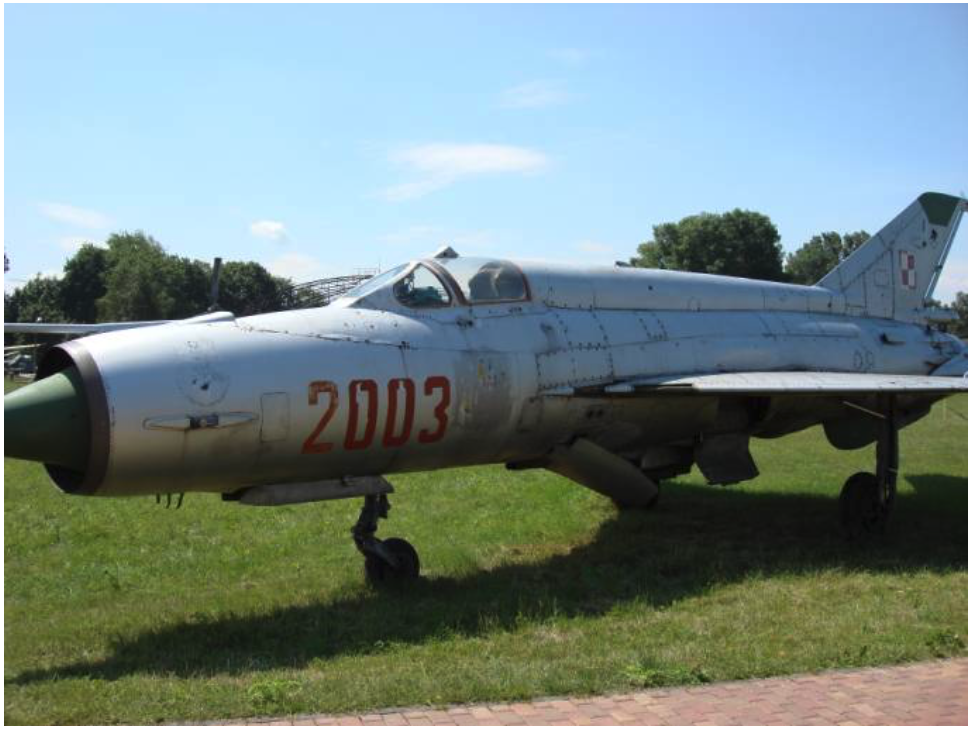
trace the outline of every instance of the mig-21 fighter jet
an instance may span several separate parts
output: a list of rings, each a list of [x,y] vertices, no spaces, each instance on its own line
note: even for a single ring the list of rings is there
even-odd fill
[[[274,505],[363,496],[365,504],[352,534],[372,580],[419,575],[419,558],[408,541],[376,537],[378,522],[389,510],[387,474],[500,462],[512,469],[548,468],[629,508],[649,508],[659,497],[659,481],[688,472],[694,464],[713,485],[745,481],[759,474],[749,449],[751,438],[773,438],[819,425],[838,450],[876,445],[876,472],[851,475],[841,491],[842,520],[851,534],[881,529],[895,498],[899,430],[924,416],[936,400],[967,389],[967,352],[963,342],[929,325],[928,302],[966,207],[965,199],[926,192],[813,287],[711,275],[620,267],[580,267],[461,256],[450,248],[379,274],[326,307],[245,317],[218,312],[179,322],[95,334],[50,348],[39,365],[36,381],[5,397],[6,456],[42,462],[55,485],[74,495],[123,496],[210,491],[245,505]]]

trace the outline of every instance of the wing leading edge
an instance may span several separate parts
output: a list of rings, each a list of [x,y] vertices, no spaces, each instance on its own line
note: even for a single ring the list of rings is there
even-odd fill
[[[798,371],[777,372],[771,371],[706,374],[672,375],[636,378],[608,384],[548,389],[541,395],[562,397],[639,396],[664,393],[671,394],[805,394],[816,395],[866,393],[939,393],[964,392],[968,390],[966,377],[948,377],[944,376]]]
[[[122,330],[171,324],[208,324],[219,322],[233,321],[235,317],[231,312],[223,311],[217,311],[203,314],[182,320],[174,320],[111,322],[92,324],[64,323],[4,323],[4,334],[15,333],[81,335],[85,335]]]
[[[159,321],[115,322],[96,324],[61,323],[4,323],[4,333],[54,334],[77,335],[84,335],[165,324],[172,320],[163,320]]]

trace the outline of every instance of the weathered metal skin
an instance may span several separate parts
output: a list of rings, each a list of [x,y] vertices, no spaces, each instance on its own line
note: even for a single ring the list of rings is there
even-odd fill
[[[839,448],[858,447],[874,439],[874,430],[864,417],[875,395],[740,394],[631,396],[628,384],[646,375],[811,371],[858,374],[954,375],[966,355],[962,342],[905,318],[849,315],[845,294],[834,288],[797,286],[697,274],[620,268],[587,268],[458,258],[413,263],[323,308],[220,321],[177,323],[91,336],[59,348],[41,368],[42,376],[76,363],[85,379],[90,410],[102,420],[92,424],[91,460],[85,475],[50,471],[57,484],[74,493],[113,496],[194,491],[233,493],[249,487],[488,463],[575,469],[551,462],[559,449],[585,439],[581,454],[602,450],[620,456],[653,478],[696,462],[731,480],[753,476],[746,452],[747,436],[775,437],[821,423]],[[959,211],[936,226],[914,218],[922,199],[893,221],[896,227],[948,245]],[[942,393],[929,391],[898,396],[902,424],[922,416]],[[738,451],[744,448],[737,468],[707,462]],[[427,283],[404,298],[401,282],[421,279]],[[882,313],[893,311],[894,295],[881,300]],[[943,251],[930,246],[929,256],[941,262]],[[452,275],[463,268],[480,272],[471,277]],[[476,292],[492,285],[492,299]],[[852,311],[864,312],[859,296]]]
[[[731,280],[728,299],[740,296],[761,306],[751,311],[720,311],[712,294],[699,311],[565,307],[539,302],[442,308],[415,312],[385,296],[346,300],[327,308],[261,316],[211,324],[171,325],[93,336],[74,343],[96,363],[110,414],[107,474],[92,493],[104,496],[181,491],[231,492],[244,486],[427,469],[433,467],[528,460],[582,434],[614,452],[638,452],[655,443],[684,441],[708,430],[751,430],[760,435],[779,435],[843,414],[840,403],[824,400],[810,411],[804,402],[796,419],[784,403],[757,423],[718,420],[717,398],[692,400],[670,396],[638,401],[618,397],[577,400],[541,396],[550,388],[612,382],[641,374],[765,370],[814,370],[925,374],[958,355],[964,348],[956,339],[927,329],[892,321],[770,309],[761,289],[800,289]],[[574,285],[569,269],[553,270],[523,266],[528,280],[546,282],[549,297]],[[597,272],[650,286],[679,277],[667,272],[608,271]],[[403,418],[406,401],[414,398],[414,419],[405,439]],[[593,279],[591,271],[577,271],[578,290]],[[722,284],[719,278],[696,275],[693,283]],[[445,403],[443,429],[435,411]],[[391,401],[398,406],[388,433]],[[334,409],[322,428],[317,428],[334,401]],[[448,381],[448,396],[436,379]]]

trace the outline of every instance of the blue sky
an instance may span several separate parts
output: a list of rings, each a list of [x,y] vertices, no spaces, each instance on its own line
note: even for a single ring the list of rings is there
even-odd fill
[[[602,263],[630,257],[656,224],[699,212],[747,208],[770,215],[790,251],[821,230],[877,230],[924,190],[968,192],[967,6],[881,6],[157,6],[9,5],[5,7],[5,250],[13,261],[6,288],[39,272],[55,272],[83,239],[98,242],[117,229],[145,229],[173,253],[200,258],[254,259],[296,282],[419,257],[448,242],[461,252]],[[947,300],[967,285],[967,225],[964,221],[936,295]]]

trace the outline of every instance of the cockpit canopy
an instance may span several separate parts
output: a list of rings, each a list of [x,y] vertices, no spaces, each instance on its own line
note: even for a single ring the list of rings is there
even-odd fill
[[[396,299],[406,306],[413,308],[443,307],[451,304],[452,298],[447,287],[436,274],[424,264],[418,264],[393,284],[393,292]]]
[[[527,283],[522,271],[512,262],[500,259],[466,258],[457,258],[437,260],[453,279],[466,301],[471,304],[525,301],[529,298]]]
[[[521,302],[530,300],[529,286],[523,273],[515,263],[501,259],[456,257],[449,259],[439,259],[400,265],[364,282],[343,296],[359,300],[377,291],[389,288],[395,299],[404,306],[415,309],[468,305]]]

